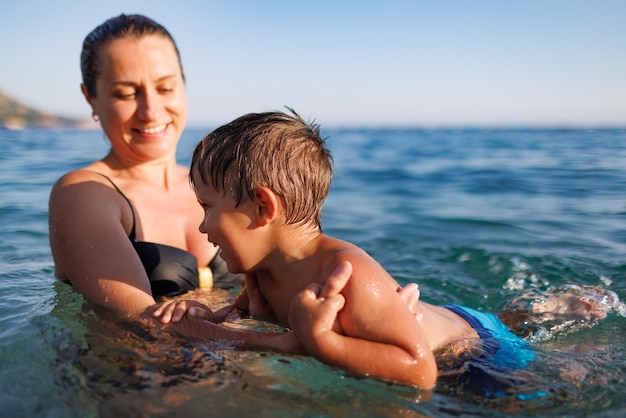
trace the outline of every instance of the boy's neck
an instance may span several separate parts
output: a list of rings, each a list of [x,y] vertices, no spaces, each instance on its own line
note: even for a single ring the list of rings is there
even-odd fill
[[[325,258],[320,250],[327,237],[318,230],[304,229],[294,227],[279,237],[275,242],[275,248],[256,273],[260,292],[267,301],[281,323],[285,321],[291,301],[296,294],[309,284],[315,281],[319,281],[322,276],[320,272],[322,261]]]
[[[282,231],[274,242],[274,250],[267,260],[267,269],[276,280],[280,281],[288,279],[295,272],[301,271],[301,266],[307,264],[310,259],[316,255],[319,244],[324,236],[319,230],[300,226],[290,226]]]

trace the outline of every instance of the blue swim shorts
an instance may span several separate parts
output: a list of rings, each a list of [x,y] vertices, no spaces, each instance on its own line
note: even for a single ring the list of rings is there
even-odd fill
[[[525,368],[534,358],[535,354],[528,342],[513,334],[499,319],[495,314],[480,312],[473,309],[457,305],[441,305],[460,316],[469,323],[472,328],[477,332],[483,345],[484,354],[481,357],[496,366],[511,370],[516,370]]]
[[[495,398],[512,395],[521,400],[528,400],[548,395],[546,392],[533,390],[529,393],[520,386],[524,383],[514,371],[524,368],[535,358],[535,354],[529,343],[513,334],[494,314],[481,312],[465,307],[457,305],[442,305],[466,320],[479,335],[482,345],[482,356],[468,360],[460,370],[460,374],[448,374],[444,379],[452,387],[462,387],[464,392],[469,392],[482,397]]]

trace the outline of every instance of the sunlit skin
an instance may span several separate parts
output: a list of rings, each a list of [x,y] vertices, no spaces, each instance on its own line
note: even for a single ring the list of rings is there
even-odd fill
[[[207,266],[217,251],[196,228],[202,213],[188,180],[188,168],[176,163],[176,148],[187,119],[185,83],[175,48],[169,39],[155,34],[137,39],[133,37],[114,40],[99,52],[100,75],[96,81],[96,96],[90,96],[85,87],[81,86],[85,98],[97,117],[111,145],[110,152],[102,159],[66,174],[55,184],[50,197],[50,240],[55,262],[55,273],[60,279],[67,280],[89,300],[124,314],[139,314],[155,303],[151,294],[148,277],[128,238],[132,225],[132,215],[129,205],[99,173],[109,176],[131,201],[135,211],[137,239],[169,245],[189,251],[197,257],[199,266]]]
[[[100,173],[110,177],[131,201],[135,212],[137,240],[165,244],[187,250],[196,256],[199,266],[206,266],[218,251],[197,228],[203,212],[189,183],[189,169],[176,163],[176,146],[185,124],[187,112],[184,80],[174,45],[164,37],[150,35],[142,38],[118,39],[99,52],[100,75],[96,82],[96,95],[92,97],[82,85],[84,95],[111,143],[110,152],[102,159],[64,175],[56,182],[51,193],[49,211],[50,243],[55,263],[55,275],[62,280],[67,280],[90,301],[122,314],[150,317],[155,302],[145,270],[129,239],[134,216],[127,202]],[[173,330],[186,336],[246,341],[253,345],[294,352],[303,350],[292,333],[274,334],[233,330],[187,316],[170,325]],[[408,288],[404,293],[408,304],[417,299],[419,293]],[[328,282],[333,283],[335,279],[331,274]]]
[[[90,97],[83,86],[83,92],[87,100],[91,105],[113,147],[113,153],[127,164],[140,163],[169,163],[186,123],[187,109],[185,86],[174,47],[168,39],[155,35],[139,38],[123,38],[112,42],[101,53],[101,74],[97,81],[97,97]]]
[[[361,249],[349,243],[324,235],[312,224],[289,225],[285,221],[281,198],[267,187],[260,187],[251,199],[245,199],[238,207],[233,197],[201,182],[192,168],[196,195],[204,210],[204,218],[199,229],[207,235],[208,240],[220,246],[229,271],[247,273],[248,305],[266,303],[281,325],[290,327],[307,353],[324,362],[359,374],[427,389],[434,387],[438,373],[433,351],[452,342],[468,338],[476,339],[477,335],[465,321],[446,309],[419,302],[415,302],[421,318],[419,322],[397,292],[399,285],[379,264]],[[154,313],[167,321],[182,318],[181,314],[193,308],[198,315],[217,321],[212,312],[204,315],[202,307],[190,301],[165,303]],[[323,279],[332,273],[343,278],[330,285]]]

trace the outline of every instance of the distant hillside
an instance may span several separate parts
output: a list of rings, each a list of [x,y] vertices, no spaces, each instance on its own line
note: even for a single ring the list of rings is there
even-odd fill
[[[35,127],[40,128],[88,128],[92,127],[91,121],[87,121],[57,116],[33,109],[23,104],[0,92],[0,129],[22,129]]]

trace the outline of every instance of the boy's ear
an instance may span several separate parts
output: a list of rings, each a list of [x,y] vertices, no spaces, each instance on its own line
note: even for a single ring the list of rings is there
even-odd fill
[[[257,221],[259,226],[264,226],[272,222],[277,217],[280,204],[279,198],[270,188],[262,186],[254,191],[255,202],[257,206],[256,209]]]

